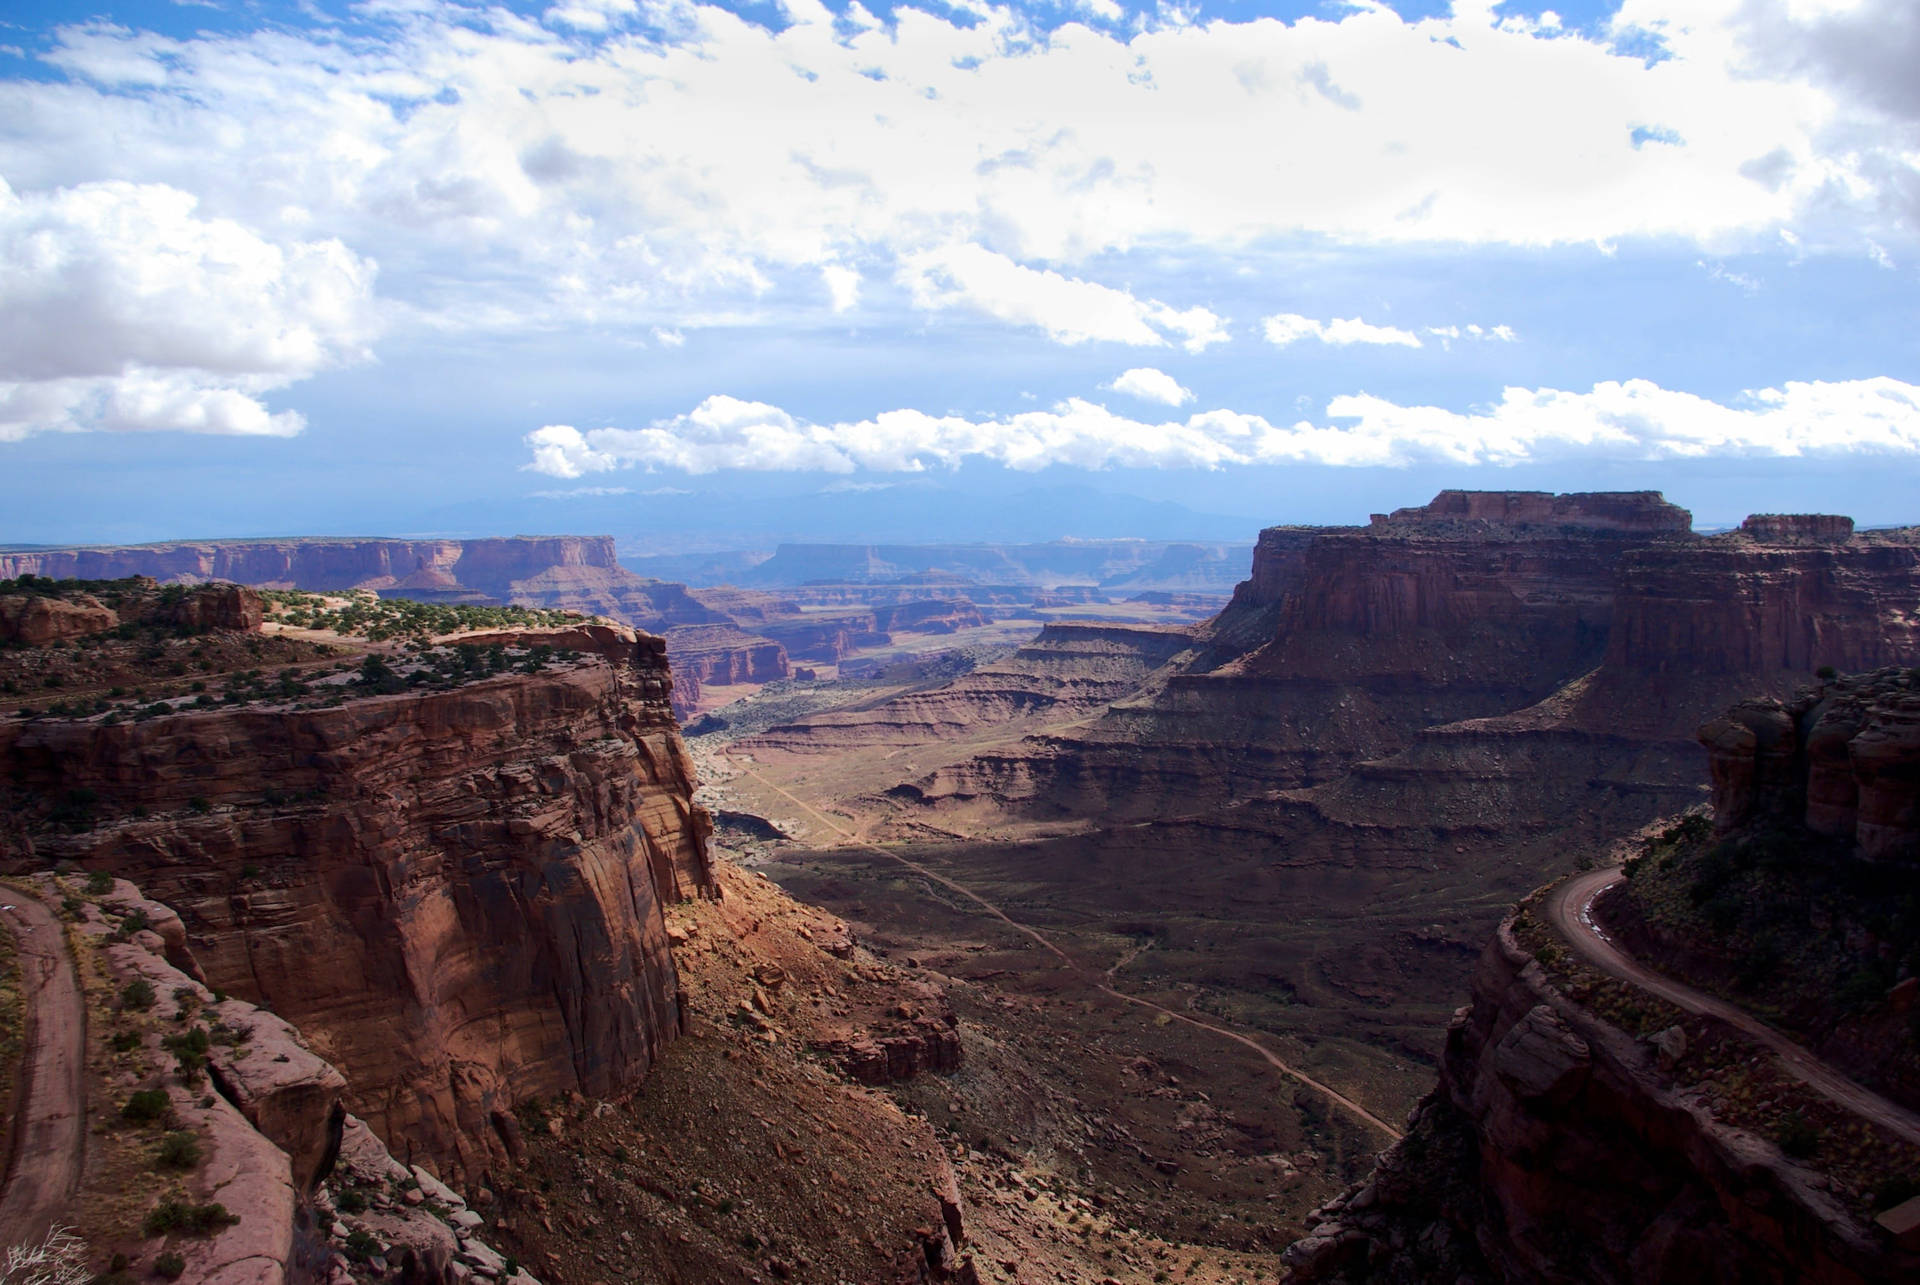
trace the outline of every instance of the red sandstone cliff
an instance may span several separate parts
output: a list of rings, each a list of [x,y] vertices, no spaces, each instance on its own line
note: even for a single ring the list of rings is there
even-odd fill
[[[679,1026],[677,985],[660,906],[712,888],[705,847],[707,816],[691,803],[692,771],[668,705],[669,679],[661,640],[602,627],[583,643],[598,653],[566,668],[481,681],[452,691],[367,697],[336,708],[301,711],[221,709],[118,725],[47,719],[0,725],[0,757],[15,789],[52,796],[79,788],[95,792],[104,821],[84,833],[39,832],[10,860],[71,858],[128,877],[181,912],[210,985],[270,1006],[302,1028],[319,1052],[348,1071],[355,1110],[381,1132],[457,1169],[475,1169],[502,1148],[495,1125],[518,1099],[570,1091],[616,1097],[637,1082]]]
[[[1920,856],[1920,687],[1906,670],[1888,669],[1850,676],[1804,689],[1787,702],[1766,698],[1745,702],[1699,729],[1710,769],[1715,823],[1722,832],[1736,830],[1771,815],[1820,835],[1850,839],[1857,855],[1875,861],[1911,861]]]

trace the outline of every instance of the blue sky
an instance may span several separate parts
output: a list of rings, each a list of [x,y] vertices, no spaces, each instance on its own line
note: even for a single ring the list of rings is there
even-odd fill
[[[1116,496],[1185,505],[1197,536],[1281,521],[1352,521],[1448,487],[1663,488],[1712,526],[1769,508],[1847,511],[1872,524],[1920,520],[1920,86],[1920,14],[1907,0],[1629,0],[1623,5],[1120,3],[894,5],[586,0],[487,6],[416,0],[296,5],[141,3],[13,5],[0,25],[0,541],[49,542],[256,534],[612,530],[637,551],[800,538],[981,538],[990,534],[1117,534],[1148,512]]]

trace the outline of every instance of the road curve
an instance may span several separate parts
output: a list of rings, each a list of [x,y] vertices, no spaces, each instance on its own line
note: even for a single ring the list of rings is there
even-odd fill
[[[68,1209],[81,1177],[85,1143],[84,1070],[86,1011],[79,979],[59,921],[46,905],[15,887],[0,888],[0,913],[17,942],[26,1010],[25,1038],[17,1100],[21,1108],[11,1135],[4,1190],[0,1195],[0,1245],[15,1245],[40,1239]]]
[[[1915,1145],[1920,1145],[1920,1116],[1855,1083],[1774,1028],[1726,1002],[1656,973],[1624,953],[1592,918],[1592,907],[1599,896],[1625,878],[1617,867],[1575,876],[1552,891],[1546,901],[1546,917],[1584,962],[1659,997],[1692,1014],[1714,1017],[1738,1029],[1743,1035],[1771,1051],[1790,1074],[1832,1102],[1883,1127]]]
[[[1317,1092],[1353,1116],[1397,1142],[1403,1137],[1402,1132],[1347,1096],[1290,1065],[1255,1040],[1229,1028],[1206,1021],[1116,989],[1104,979],[1112,973],[1094,976],[1040,931],[1011,918],[1002,909],[965,886],[900,854],[858,838],[809,804],[742,764],[740,770],[813,816],[816,820],[852,845],[888,859],[976,904],[984,911],[1034,942],[1097,990],[1115,1000],[1157,1012],[1186,1025],[1218,1035],[1251,1050],[1278,1072]]]

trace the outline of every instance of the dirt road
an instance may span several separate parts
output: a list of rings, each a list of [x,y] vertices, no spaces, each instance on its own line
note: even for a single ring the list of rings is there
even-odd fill
[[[968,900],[993,917],[1028,938],[1084,980],[1086,984],[1117,1001],[1147,1009],[1192,1027],[1234,1042],[1258,1055],[1273,1069],[1320,1094],[1351,1115],[1397,1142],[1402,1136],[1401,1131],[1335,1089],[1293,1067],[1252,1038],[1235,1031],[1114,988],[1105,979],[1108,974],[1091,974],[1040,931],[1011,918],[999,907],[963,885],[889,849],[862,840],[798,797],[763,778],[743,764],[740,770],[810,814],[815,820],[854,846],[883,857]]]
[[[1598,897],[1625,877],[1617,867],[1590,872],[1567,881],[1549,895],[1545,908],[1550,922],[1585,962],[1661,998],[1690,1013],[1718,1018],[1775,1054],[1787,1072],[1838,1105],[1885,1128],[1912,1143],[1920,1146],[1920,1117],[1853,1082],[1783,1034],[1732,1005],[1652,971],[1625,954],[1592,919],[1592,906]]]
[[[58,919],[44,903],[11,887],[0,887],[0,912],[17,941],[26,1009],[26,1025],[19,1086],[20,1113],[13,1132],[4,1191],[0,1193],[0,1246],[38,1240],[64,1214],[79,1183],[84,1155],[85,1131],[84,1100],[85,1006],[79,979]]]

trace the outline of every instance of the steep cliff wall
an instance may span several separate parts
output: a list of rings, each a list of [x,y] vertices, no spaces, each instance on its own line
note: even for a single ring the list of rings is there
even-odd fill
[[[138,575],[179,582],[225,581],[258,586],[315,590],[389,589],[419,577],[426,585],[458,584],[505,600],[516,583],[547,575],[555,579],[575,578],[582,586],[641,581],[618,566],[611,538],[562,536],[463,540],[318,539],[188,542],[135,546],[110,546],[0,553],[0,579],[29,573],[60,578],[109,579]]]
[[[612,1097],[631,1087],[678,1028],[677,987],[660,905],[709,890],[705,814],[691,804],[692,771],[668,706],[669,679],[661,640],[605,628],[600,654],[543,673],[487,679],[452,691],[365,697],[335,708],[297,711],[211,710],[128,724],[46,719],[0,726],[0,758],[15,789],[48,795],[90,790],[105,821],[79,834],[42,830],[12,860],[69,858],[128,877],[181,912],[210,984],[271,1007],[303,1028],[317,1050],[349,1072],[355,1110],[384,1135],[463,1170],[481,1165],[502,1146],[494,1124],[517,1099],[572,1090]]]
[[[1526,493],[1445,493],[1426,509],[1402,511],[1370,528],[1274,529],[1262,534],[1251,575],[1219,618],[1197,631],[1195,649],[1084,729],[946,767],[895,796],[904,802],[938,807],[996,797],[1039,820],[1072,815],[1135,818],[1230,804],[1277,789],[1295,789],[1334,780],[1354,764],[1403,751],[1424,728],[1526,708],[1599,663],[1609,642],[1619,564],[1637,548],[1691,543],[1686,512],[1645,493],[1553,497]]]
[[[1920,685],[1907,669],[1887,669],[1837,678],[1803,690],[1789,700],[1763,699],[1745,702],[1703,726],[1699,737],[1707,750],[1716,827],[1724,833],[1768,820],[1804,827],[1814,834],[1850,840],[1854,853],[1867,860],[1911,862],[1920,857]]]

